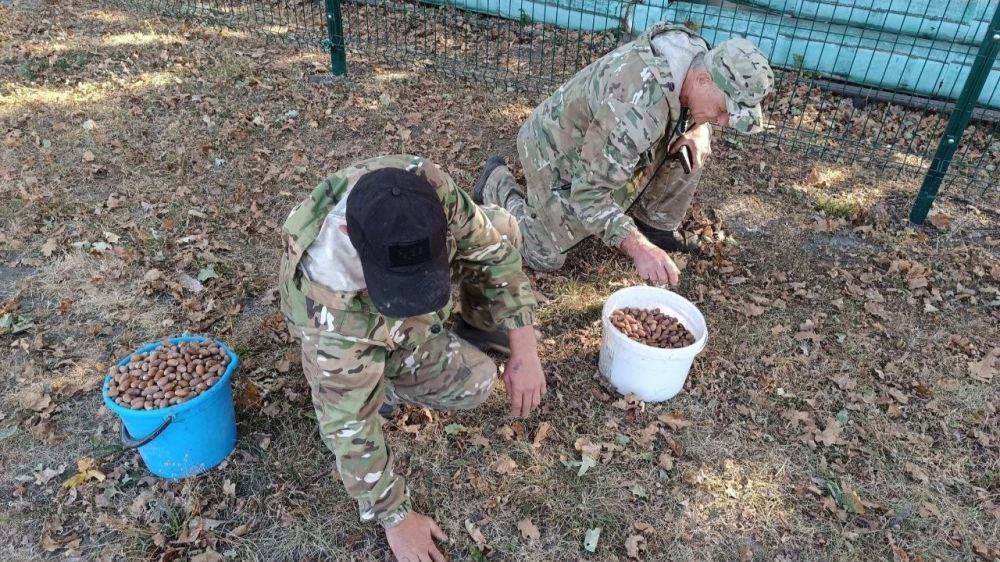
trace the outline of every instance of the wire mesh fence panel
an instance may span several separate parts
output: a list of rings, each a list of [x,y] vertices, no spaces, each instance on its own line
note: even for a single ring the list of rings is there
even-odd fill
[[[326,14],[322,0],[104,0],[108,4],[132,11],[151,12],[172,17],[187,18],[202,23],[250,32],[288,41],[304,46],[320,47],[326,35]]]
[[[361,0],[343,3],[345,39],[351,49],[370,53],[386,64],[411,65],[415,62],[430,63],[434,70],[448,74],[469,77],[493,84],[539,93],[552,89],[575,72],[618,45],[621,32],[618,28],[598,32],[566,29],[537,22],[534,3],[523,2],[518,19],[507,19],[461,9],[450,3],[438,4],[377,0]]]
[[[770,133],[736,142],[775,144],[783,150],[801,151],[818,158],[837,159],[871,167],[874,179],[908,176],[916,183],[927,168],[982,42],[993,32],[989,23],[1000,0],[703,0],[670,2],[659,0],[340,0],[344,39],[350,52],[389,66],[424,69],[543,96],[591,62],[663,20],[686,25],[714,44],[734,36],[748,37],[769,57],[777,75],[776,91],[764,102]],[[302,44],[320,46],[326,38],[324,0],[111,0],[115,3],[283,37]],[[1000,63],[994,61],[977,110],[946,177],[947,190],[982,191],[1000,182]]]
[[[765,140],[821,158],[839,159],[878,169],[877,178],[895,178],[906,175],[916,181],[927,168],[954,104],[962,89],[997,2],[978,0],[759,0],[692,2],[589,0],[432,0],[420,3],[397,0],[356,0],[345,3],[345,35],[351,49],[376,55],[384,63],[406,66],[422,60],[435,70],[545,95],[587,64],[662,20],[683,24],[699,32],[713,44],[734,36],[748,37],[764,51],[777,71],[776,92],[765,102],[771,133],[750,143]],[[1000,119],[999,66],[995,64],[975,122],[969,128],[945,182],[956,188],[986,189],[1000,181],[997,123]]]
[[[972,0],[906,1],[837,0],[822,3],[799,0],[752,0],[727,7],[679,2],[670,4],[675,21],[682,21],[713,42],[737,35],[754,40],[778,69],[776,90],[764,107],[772,126],[771,137],[786,145],[872,167],[874,179],[907,175],[916,179],[927,169],[955,101],[959,96],[997,3]],[[1000,95],[995,91],[1000,67],[993,65],[993,90],[983,94],[979,119],[970,128],[946,180],[952,188],[986,189],[1000,181],[996,164],[1000,154],[996,133],[1000,110]]]

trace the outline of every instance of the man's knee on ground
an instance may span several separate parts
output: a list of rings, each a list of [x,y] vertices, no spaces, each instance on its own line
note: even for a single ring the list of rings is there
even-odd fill
[[[564,265],[566,258],[566,254],[561,252],[546,253],[535,251],[526,247],[522,252],[522,256],[524,265],[537,272],[550,272],[558,270]]]
[[[489,357],[484,355],[484,359],[471,364],[465,364],[458,368],[465,371],[460,378],[466,382],[448,409],[471,409],[479,406],[489,398],[496,384],[498,372],[497,366]]]

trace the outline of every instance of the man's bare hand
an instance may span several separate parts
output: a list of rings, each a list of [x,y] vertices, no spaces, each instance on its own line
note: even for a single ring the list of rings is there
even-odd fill
[[[691,153],[691,168],[693,173],[702,168],[712,151],[711,146],[711,125],[706,122],[680,135],[673,143],[670,148],[670,154],[677,153],[683,146],[687,146]]]
[[[516,417],[523,418],[529,416],[534,409],[540,404],[542,397],[546,391],[546,381],[537,352],[537,344],[533,326],[526,326],[510,330],[508,334],[510,342],[511,355],[504,369],[503,377],[511,405],[511,414]]]
[[[637,271],[641,277],[655,284],[663,284],[676,285],[679,280],[679,270],[670,256],[660,248],[652,243],[636,230],[621,243],[620,248],[632,258]]]
[[[448,537],[430,517],[411,511],[403,519],[397,526],[385,528],[386,538],[395,557],[399,562],[446,562],[446,558],[436,546],[434,540],[447,541]]]

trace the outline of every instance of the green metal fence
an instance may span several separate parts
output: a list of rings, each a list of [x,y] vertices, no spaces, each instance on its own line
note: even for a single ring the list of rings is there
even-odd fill
[[[947,194],[981,199],[1000,179],[1000,66],[995,57],[1000,38],[1000,0],[703,0],[690,3],[655,0],[431,0],[424,2],[396,0],[110,0],[122,5],[244,29],[332,51],[335,73],[344,71],[343,45],[351,56],[401,68],[418,64],[441,73],[544,96],[579,69],[662,19],[688,25],[714,43],[736,34],[756,42],[777,67],[777,91],[766,100],[765,111],[772,126],[768,134],[754,140],[821,159],[842,160],[871,167],[873,179],[905,176],[917,184],[925,177],[920,208],[911,217],[920,223],[941,182]]]

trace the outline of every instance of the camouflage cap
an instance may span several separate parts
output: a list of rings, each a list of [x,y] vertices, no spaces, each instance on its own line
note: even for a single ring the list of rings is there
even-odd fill
[[[715,84],[726,94],[728,107],[730,114],[729,126],[743,133],[755,133],[762,130],[762,112],[760,106],[762,100],[772,88],[774,83],[774,76],[767,59],[753,43],[743,38],[734,38],[722,42],[705,54],[705,65]]]

